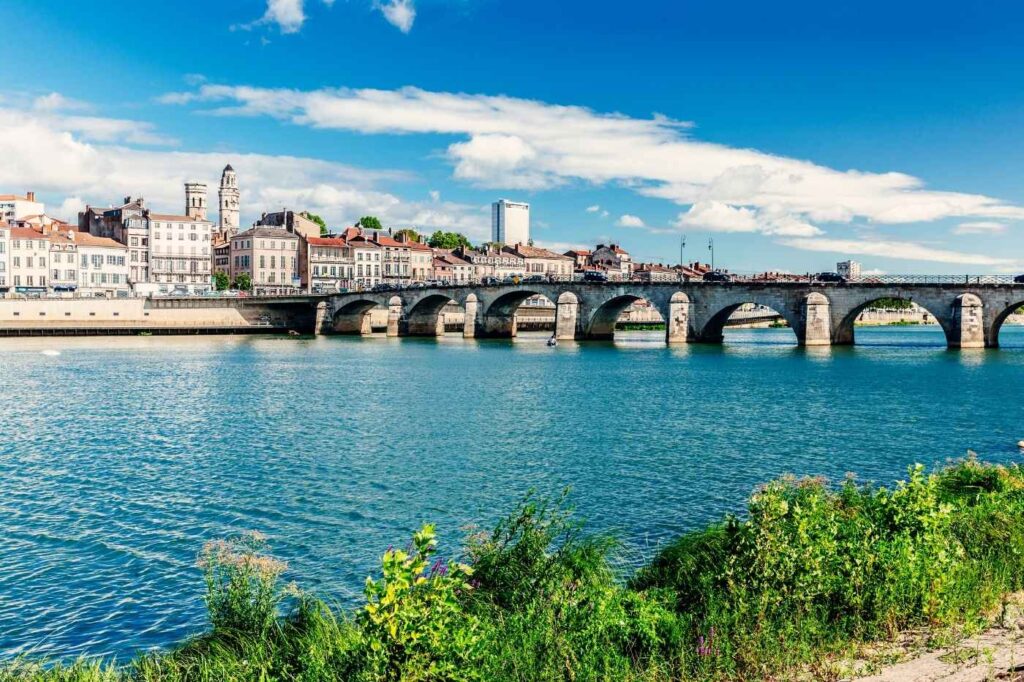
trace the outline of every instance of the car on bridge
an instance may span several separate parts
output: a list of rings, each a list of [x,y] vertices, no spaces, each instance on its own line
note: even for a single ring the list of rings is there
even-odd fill
[[[583,274],[583,282],[608,282],[608,277],[606,273],[598,271],[585,271]]]
[[[481,284],[485,286],[491,286],[500,284],[500,280],[497,277],[491,276],[482,277]]]
[[[732,282],[732,276],[725,272],[719,270],[715,270],[704,273],[702,278],[704,282]]]
[[[1014,283],[1020,284],[1024,284],[1024,274],[1020,274],[1022,275],[1015,276],[1013,280]]]
[[[838,273],[832,272],[824,272],[814,275],[814,281],[824,283],[844,283],[848,280]]]

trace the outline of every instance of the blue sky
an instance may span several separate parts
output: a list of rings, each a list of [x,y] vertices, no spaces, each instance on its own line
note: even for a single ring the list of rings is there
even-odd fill
[[[707,258],[707,239],[714,237],[717,262],[738,271],[832,269],[837,258],[852,257],[882,272],[1014,272],[1024,269],[1020,225],[1024,217],[1024,46],[1024,8],[1013,2],[658,2],[618,3],[473,0],[246,0],[230,3],[36,2],[9,0],[0,5],[0,21],[17,39],[0,64],[0,192],[36,189],[56,215],[140,193],[157,209],[177,209],[185,180],[206,180],[213,188],[225,162],[239,173],[245,221],[282,206],[315,210],[339,227],[370,211],[394,227],[447,228],[487,237],[490,201],[501,196],[531,202],[535,240],[560,249],[614,239],[643,260],[676,261],[685,234],[688,259]]]

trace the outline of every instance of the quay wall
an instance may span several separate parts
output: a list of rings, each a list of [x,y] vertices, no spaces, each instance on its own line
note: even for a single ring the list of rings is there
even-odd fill
[[[102,299],[80,299],[0,299],[0,335],[36,335],[113,334],[146,332],[172,334],[215,333],[270,333],[294,330],[305,332],[312,331],[315,309],[306,302],[276,302],[267,300],[182,298],[150,299],[144,298]]]

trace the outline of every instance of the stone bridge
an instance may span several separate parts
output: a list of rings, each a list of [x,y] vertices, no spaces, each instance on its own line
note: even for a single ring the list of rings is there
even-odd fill
[[[861,311],[882,298],[909,300],[928,310],[942,327],[950,348],[998,347],[998,332],[1006,317],[1024,304],[1024,284],[743,283],[664,283],[614,282],[610,283],[558,282],[514,285],[474,285],[428,288],[411,288],[387,292],[357,292],[305,298],[317,306],[315,325],[317,333],[370,334],[370,310],[379,305],[388,308],[388,336],[437,336],[444,333],[442,309],[452,301],[466,311],[465,337],[509,338],[516,336],[516,309],[527,299],[540,294],[557,304],[555,336],[561,340],[613,339],[616,321],[624,309],[641,298],[659,310],[666,323],[666,343],[721,343],[727,318],[745,303],[762,304],[775,310],[790,324],[800,345],[845,345],[854,343],[854,323]]]

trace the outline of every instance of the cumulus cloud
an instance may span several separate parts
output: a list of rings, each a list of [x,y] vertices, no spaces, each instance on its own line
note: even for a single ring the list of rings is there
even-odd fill
[[[438,196],[427,201],[408,201],[379,186],[388,182],[409,181],[407,174],[391,171],[373,171],[311,158],[228,152],[194,152],[136,148],[114,134],[103,140],[105,130],[119,128],[118,120],[92,119],[88,124],[57,116],[40,116],[38,112],[0,107],[0,186],[32,187],[51,204],[58,205],[57,215],[73,219],[83,203],[103,206],[118,202],[124,195],[143,196],[150,207],[166,211],[181,210],[184,181],[205,181],[214,193],[221,169],[229,162],[237,169],[242,190],[243,220],[252,221],[263,211],[285,207],[314,211],[334,225],[350,224],[364,214],[377,215],[387,225],[459,230],[474,239],[485,239],[489,233],[489,217],[486,208],[444,201]]]
[[[894,241],[854,240],[822,238],[797,238],[780,241],[784,245],[803,250],[834,253],[845,255],[864,255],[905,260],[927,261],[963,265],[1007,267],[1017,266],[1020,261],[1012,259],[940,249],[910,242]]]
[[[264,115],[311,127],[379,134],[432,134],[462,136],[446,148],[455,177],[481,187],[538,190],[580,181],[598,186],[613,183],[648,197],[661,198],[690,208],[678,217],[676,224],[714,230],[758,232],[780,236],[809,237],[821,234],[821,224],[863,221],[884,224],[928,222],[945,218],[1024,219],[1024,209],[988,196],[928,189],[920,179],[898,172],[877,173],[834,169],[805,160],[699,141],[690,137],[690,124],[656,115],[648,119],[511,97],[437,92],[408,87],[392,90],[338,88],[307,91],[207,84],[194,91],[168,94],[163,101],[179,103],[205,103],[209,112],[220,115]]]
[[[416,16],[416,12],[413,0],[389,0],[386,2],[377,4],[377,8],[381,11],[385,19],[403,33],[408,34],[412,27]]]
[[[991,221],[978,221],[974,222],[968,222],[962,223],[955,227],[952,232],[959,235],[984,234],[998,234],[1006,231],[1006,225],[1002,223]]]
[[[300,31],[307,18],[304,6],[304,0],[267,0],[266,10],[260,18],[250,22],[232,25],[230,30],[249,30],[262,25],[276,25],[281,34],[293,34]],[[321,0],[323,4],[329,7],[333,5],[334,0]]]
[[[617,224],[622,227],[635,228],[642,228],[647,227],[645,223],[640,217],[630,214],[624,214],[618,219]]]

